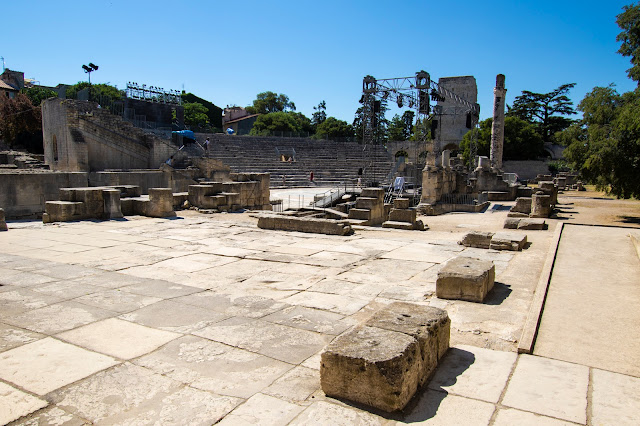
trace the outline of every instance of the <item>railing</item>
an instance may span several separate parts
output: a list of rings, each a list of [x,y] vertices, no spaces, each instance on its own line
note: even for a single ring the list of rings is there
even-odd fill
[[[475,205],[477,202],[476,198],[471,194],[443,194],[439,202],[445,204],[452,204],[471,205]]]

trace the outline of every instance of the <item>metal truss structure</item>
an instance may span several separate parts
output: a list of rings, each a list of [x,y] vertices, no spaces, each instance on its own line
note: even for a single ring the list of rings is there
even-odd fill
[[[177,90],[166,90],[162,88],[153,86],[148,86],[144,84],[140,85],[134,82],[127,82],[126,95],[128,98],[141,100],[150,102],[154,102],[177,105],[181,105],[182,101],[181,92]]]
[[[376,103],[382,99],[396,103],[399,108],[407,107],[415,111],[417,119],[424,123],[438,116],[447,115],[468,115],[467,121],[473,130],[478,125],[480,108],[479,104],[470,102],[432,80],[428,72],[420,70],[415,76],[385,79],[377,79],[369,75],[363,78],[363,95],[360,101],[363,105],[363,140],[365,144],[375,143],[377,121],[375,117],[376,111]],[[471,152],[474,159],[477,148],[477,132],[474,131],[472,137]],[[448,99],[456,105],[431,105],[431,101],[438,102],[443,102]],[[434,146],[434,154],[439,155]],[[422,142],[428,143],[426,139]]]

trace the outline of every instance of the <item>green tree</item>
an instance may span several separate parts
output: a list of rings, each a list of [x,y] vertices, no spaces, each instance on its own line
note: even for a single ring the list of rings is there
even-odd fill
[[[250,132],[250,135],[268,136],[276,132],[301,133],[302,128],[299,122],[294,115],[283,111],[275,112],[258,116]]]
[[[315,137],[319,139],[331,139],[329,140],[353,138],[355,134],[353,126],[345,121],[337,119],[334,117],[329,117],[317,126]]]
[[[505,117],[504,139],[503,160],[507,161],[512,160],[530,160],[539,158],[543,153],[544,142],[539,133],[537,133],[535,126],[517,117]],[[477,132],[477,155],[482,156],[490,156],[491,137],[492,117],[479,122],[479,129],[475,129],[465,134],[460,145],[465,163],[469,164],[471,152],[470,147],[471,140],[473,136],[473,132]]]
[[[89,88],[89,100],[95,102],[107,105],[114,101],[121,100],[124,96],[124,92],[116,88],[117,87],[106,84],[90,84],[87,82],[80,82],[66,89],[66,97],[70,99],[76,99],[78,92],[86,88]]]
[[[40,107],[34,106],[26,95],[19,93],[16,97],[12,99],[0,95],[0,136],[6,143],[12,147],[26,149],[30,152],[39,153],[43,153],[42,136],[42,132],[41,111]]]
[[[191,103],[187,102],[183,104],[184,110],[184,121],[185,125],[190,126],[194,126],[203,127],[209,124],[209,119],[207,114],[208,110],[205,106],[200,103],[196,102]]]
[[[383,143],[387,138],[387,133],[389,122],[385,117],[386,111],[388,110],[387,101],[381,98],[379,105],[379,111],[374,113],[373,122],[373,141]],[[364,119],[364,107],[359,107],[356,112],[352,126],[353,126],[356,132],[356,136],[359,141],[363,141],[364,129],[363,125]]]
[[[288,96],[284,94],[277,94],[270,91],[259,93],[254,101],[252,106],[249,106],[245,109],[251,114],[267,114],[276,112],[295,111],[296,108],[294,103],[290,101]]]
[[[326,103],[323,99],[318,105],[319,106],[314,107],[315,112],[312,115],[312,117],[311,121],[315,129],[319,125],[323,123],[327,118],[326,109]]]
[[[297,123],[300,130],[299,132],[303,134],[312,135],[315,133],[315,129],[311,120],[302,113],[289,111],[285,113],[290,115],[294,118]]]
[[[45,88],[41,87],[31,87],[29,88],[24,88],[21,92],[27,96],[31,102],[33,106],[40,106],[43,100],[50,98],[58,98],[58,93],[50,89]]]
[[[575,115],[576,113],[572,102],[567,95],[576,83],[569,83],[560,86],[554,90],[548,93],[537,93],[529,91],[523,91],[521,96],[516,97],[512,106],[508,108],[508,116],[519,118],[530,123],[535,124],[544,141],[552,141],[555,133],[568,127],[573,121],[565,116]]]
[[[391,120],[388,128],[388,132],[387,136],[388,140],[395,141],[405,141],[404,134],[404,122],[401,117],[396,113]]]
[[[629,77],[640,85],[640,3],[633,5],[628,5],[623,7],[624,12],[618,15],[616,22],[622,30],[618,35],[616,39],[621,45],[618,51],[622,56],[629,57],[632,67],[626,71]]]
[[[640,135],[640,89],[620,95],[612,85],[608,87],[597,87],[587,94],[578,106],[579,110],[583,112],[583,118],[580,123],[565,130],[558,136],[569,146],[565,150],[564,155],[574,169],[579,171],[586,180],[595,184],[599,190],[603,190],[620,198],[640,197]]]

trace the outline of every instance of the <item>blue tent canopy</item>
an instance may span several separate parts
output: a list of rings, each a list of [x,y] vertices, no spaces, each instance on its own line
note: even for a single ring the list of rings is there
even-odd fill
[[[180,135],[186,138],[194,139],[195,141],[195,136],[193,131],[189,130],[183,130],[179,131],[173,131],[172,133]]]

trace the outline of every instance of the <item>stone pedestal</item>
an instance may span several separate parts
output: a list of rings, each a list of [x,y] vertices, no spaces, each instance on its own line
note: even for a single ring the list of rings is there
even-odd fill
[[[474,231],[467,233],[459,243],[459,244],[467,247],[471,247],[489,249],[492,237],[493,237],[494,233],[490,232],[485,232]]]
[[[446,262],[444,266],[439,270],[436,285],[436,294],[438,298],[462,300],[482,303],[488,292],[493,288],[495,278],[495,267],[491,261],[487,261],[464,257],[457,257]]]
[[[530,216],[534,218],[548,218],[551,214],[551,196],[542,194],[533,194],[532,199],[532,205],[531,212]]]
[[[105,219],[109,219],[122,218],[123,216],[121,208],[120,190],[114,189],[104,189],[103,192],[103,202],[104,204],[103,209],[104,213],[103,214]]]
[[[149,188],[149,201],[147,208],[146,215],[152,217],[171,217],[176,215],[173,209],[173,194],[171,188]]]
[[[425,384],[432,375],[440,358],[445,354],[449,346],[450,322],[446,311],[436,308],[400,302],[395,302],[377,312],[363,325],[336,338],[321,355],[321,386],[327,396],[343,398],[362,403],[389,412],[403,409],[415,393],[419,386]]]

